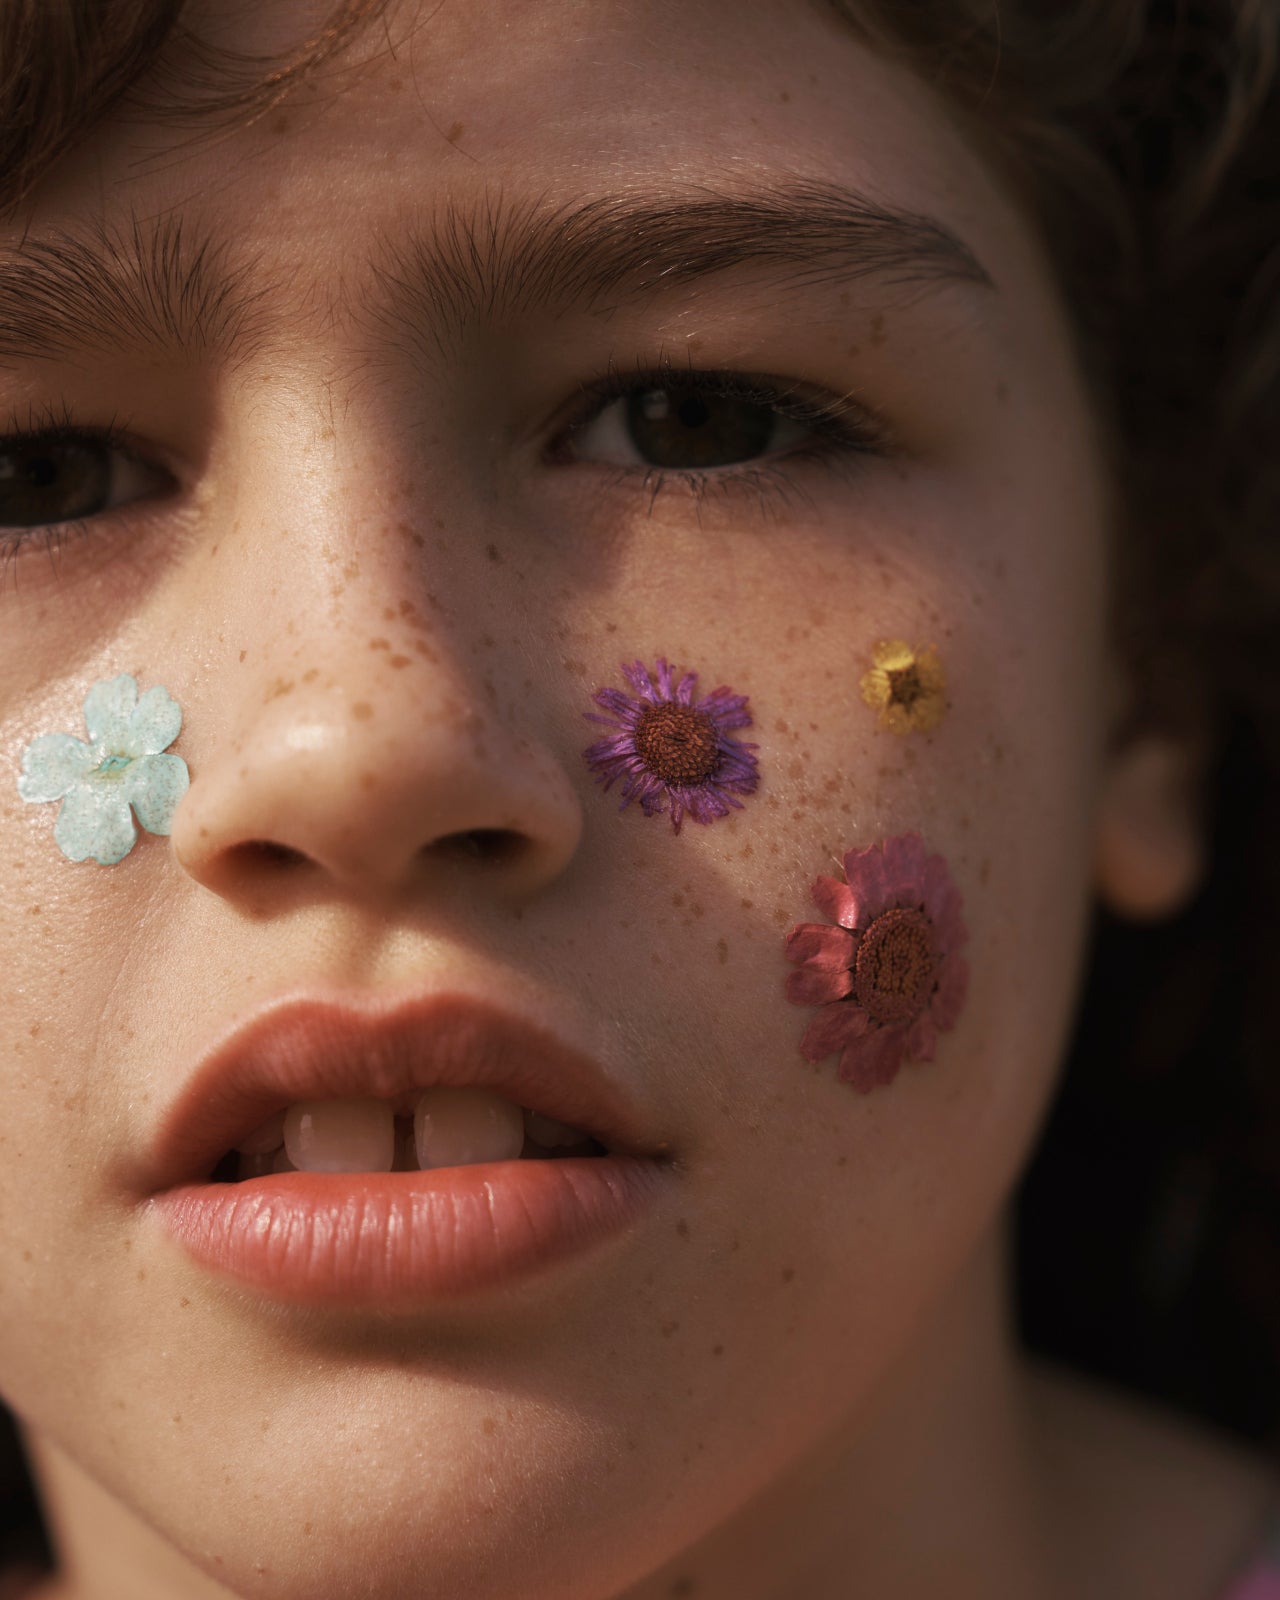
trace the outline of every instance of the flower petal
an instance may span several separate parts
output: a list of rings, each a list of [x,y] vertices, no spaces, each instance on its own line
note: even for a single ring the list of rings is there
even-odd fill
[[[847,970],[827,970],[806,966],[786,975],[786,998],[793,1003],[804,1005],[819,1005],[841,1000],[852,991],[853,983],[852,974]]]
[[[787,937],[785,951],[788,960],[805,963],[819,970],[829,971],[852,968],[857,941],[845,928],[823,924],[805,923],[794,926]]]
[[[63,853],[72,861],[82,861],[92,857],[104,865],[116,863],[130,851],[137,836],[128,804],[120,787],[102,785],[95,787],[85,783],[71,790],[62,803],[54,830],[55,839]]]
[[[889,905],[882,854],[874,845],[863,850],[848,851],[843,858],[843,867],[847,882],[857,901],[860,926],[865,927]]]
[[[95,764],[94,752],[88,744],[68,734],[56,733],[38,736],[27,746],[22,755],[22,773],[18,781],[18,790],[23,799],[32,802],[46,802],[61,799]]]
[[[936,1028],[930,1013],[926,1010],[916,1017],[909,1027],[905,1047],[905,1058],[910,1061],[932,1061],[935,1055],[936,1037]]]
[[[811,897],[820,910],[835,923],[845,928],[853,928],[857,922],[859,906],[849,885],[835,878],[823,875],[817,878],[812,886]]]
[[[158,754],[166,749],[178,736],[182,723],[182,713],[177,703],[162,686],[156,685],[142,695],[132,716],[129,735],[130,747],[128,753],[136,757]]]
[[[800,1049],[805,1058],[816,1063],[862,1036],[871,1025],[867,1013],[859,1007],[846,1001],[838,1001],[824,1006],[812,1020],[801,1040]]]
[[[189,786],[189,775],[185,760],[174,755],[156,754],[139,757],[131,763],[125,774],[124,790],[141,826],[151,834],[168,836],[173,815],[179,801]]]
[[[130,722],[138,699],[137,681],[129,674],[120,674],[115,677],[95,684],[86,695],[83,705],[86,728],[94,745],[110,745],[110,753],[131,754],[129,743]]]
[[[929,1007],[929,1013],[936,1027],[942,1031],[950,1031],[955,1025],[962,1011],[968,988],[969,971],[967,963],[960,956],[950,955],[944,959],[940,971],[938,985]]]
[[[863,1038],[848,1045],[842,1053],[837,1076],[859,1092],[865,1093],[891,1083],[902,1065],[907,1038],[906,1029],[899,1027],[883,1027],[869,1031]]]

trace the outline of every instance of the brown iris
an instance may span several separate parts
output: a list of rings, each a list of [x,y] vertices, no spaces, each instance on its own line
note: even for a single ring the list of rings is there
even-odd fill
[[[638,720],[634,735],[635,749],[645,767],[665,783],[683,785],[703,782],[714,773],[721,760],[717,732],[710,715],[693,707],[670,702],[647,705]]]
[[[924,911],[914,908],[891,908],[875,919],[860,939],[854,963],[854,993],[857,1001],[874,1021],[884,1024],[904,1021],[917,1015],[929,1001],[935,982],[937,960],[933,924]]]

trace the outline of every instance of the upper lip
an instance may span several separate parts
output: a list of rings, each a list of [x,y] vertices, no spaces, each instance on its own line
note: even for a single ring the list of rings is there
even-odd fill
[[[147,1187],[153,1192],[208,1177],[218,1160],[241,1138],[278,1110],[298,1101],[359,1096],[388,1099],[437,1085],[482,1087],[503,1094],[529,1109],[582,1129],[617,1154],[657,1154],[660,1147],[646,1137],[638,1108],[597,1062],[539,1026],[462,995],[398,1001],[285,999],[262,1009],[204,1055],[160,1124],[151,1154]]]

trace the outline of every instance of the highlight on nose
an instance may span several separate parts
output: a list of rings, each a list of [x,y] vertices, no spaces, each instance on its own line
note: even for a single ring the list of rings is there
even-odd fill
[[[465,874],[496,897],[532,894],[558,876],[576,851],[582,828],[581,804],[568,776],[550,750],[523,739],[517,749],[508,741],[496,760],[467,719],[406,715],[402,706],[381,719],[353,715],[344,698],[322,707],[268,704],[193,767],[191,788],[173,820],[172,843],[179,862],[193,879],[224,897],[252,896],[312,877],[345,894],[387,896]]]

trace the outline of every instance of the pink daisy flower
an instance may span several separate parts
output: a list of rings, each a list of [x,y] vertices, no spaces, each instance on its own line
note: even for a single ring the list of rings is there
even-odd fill
[[[919,834],[905,834],[843,856],[844,880],[822,875],[813,884],[812,899],[831,922],[798,924],[786,938],[786,957],[800,968],[787,976],[786,994],[792,1003],[822,1007],[801,1038],[801,1053],[813,1063],[840,1051],[839,1077],[861,1092],[891,1083],[904,1061],[932,1061],[938,1031],[949,1031],[959,1018],[967,991],[968,965],[957,953],[968,937],[961,913],[962,902],[941,854],[928,855]]]
[[[620,666],[635,694],[610,687],[598,690],[592,699],[611,716],[585,713],[586,718],[615,731],[584,750],[584,758],[606,791],[617,779],[623,779],[621,809],[638,799],[646,817],[668,811],[675,832],[686,814],[698,823],[709,823],[742,806],[737,796],[753,793],[758,783],[756,746],[728,738],[729,730],[752,724],[745,697],[722,685],[700,699],[693,698],[697,674],[688,672],[677,680],[666,659],[658,658],[653,673],[640,661]]]

